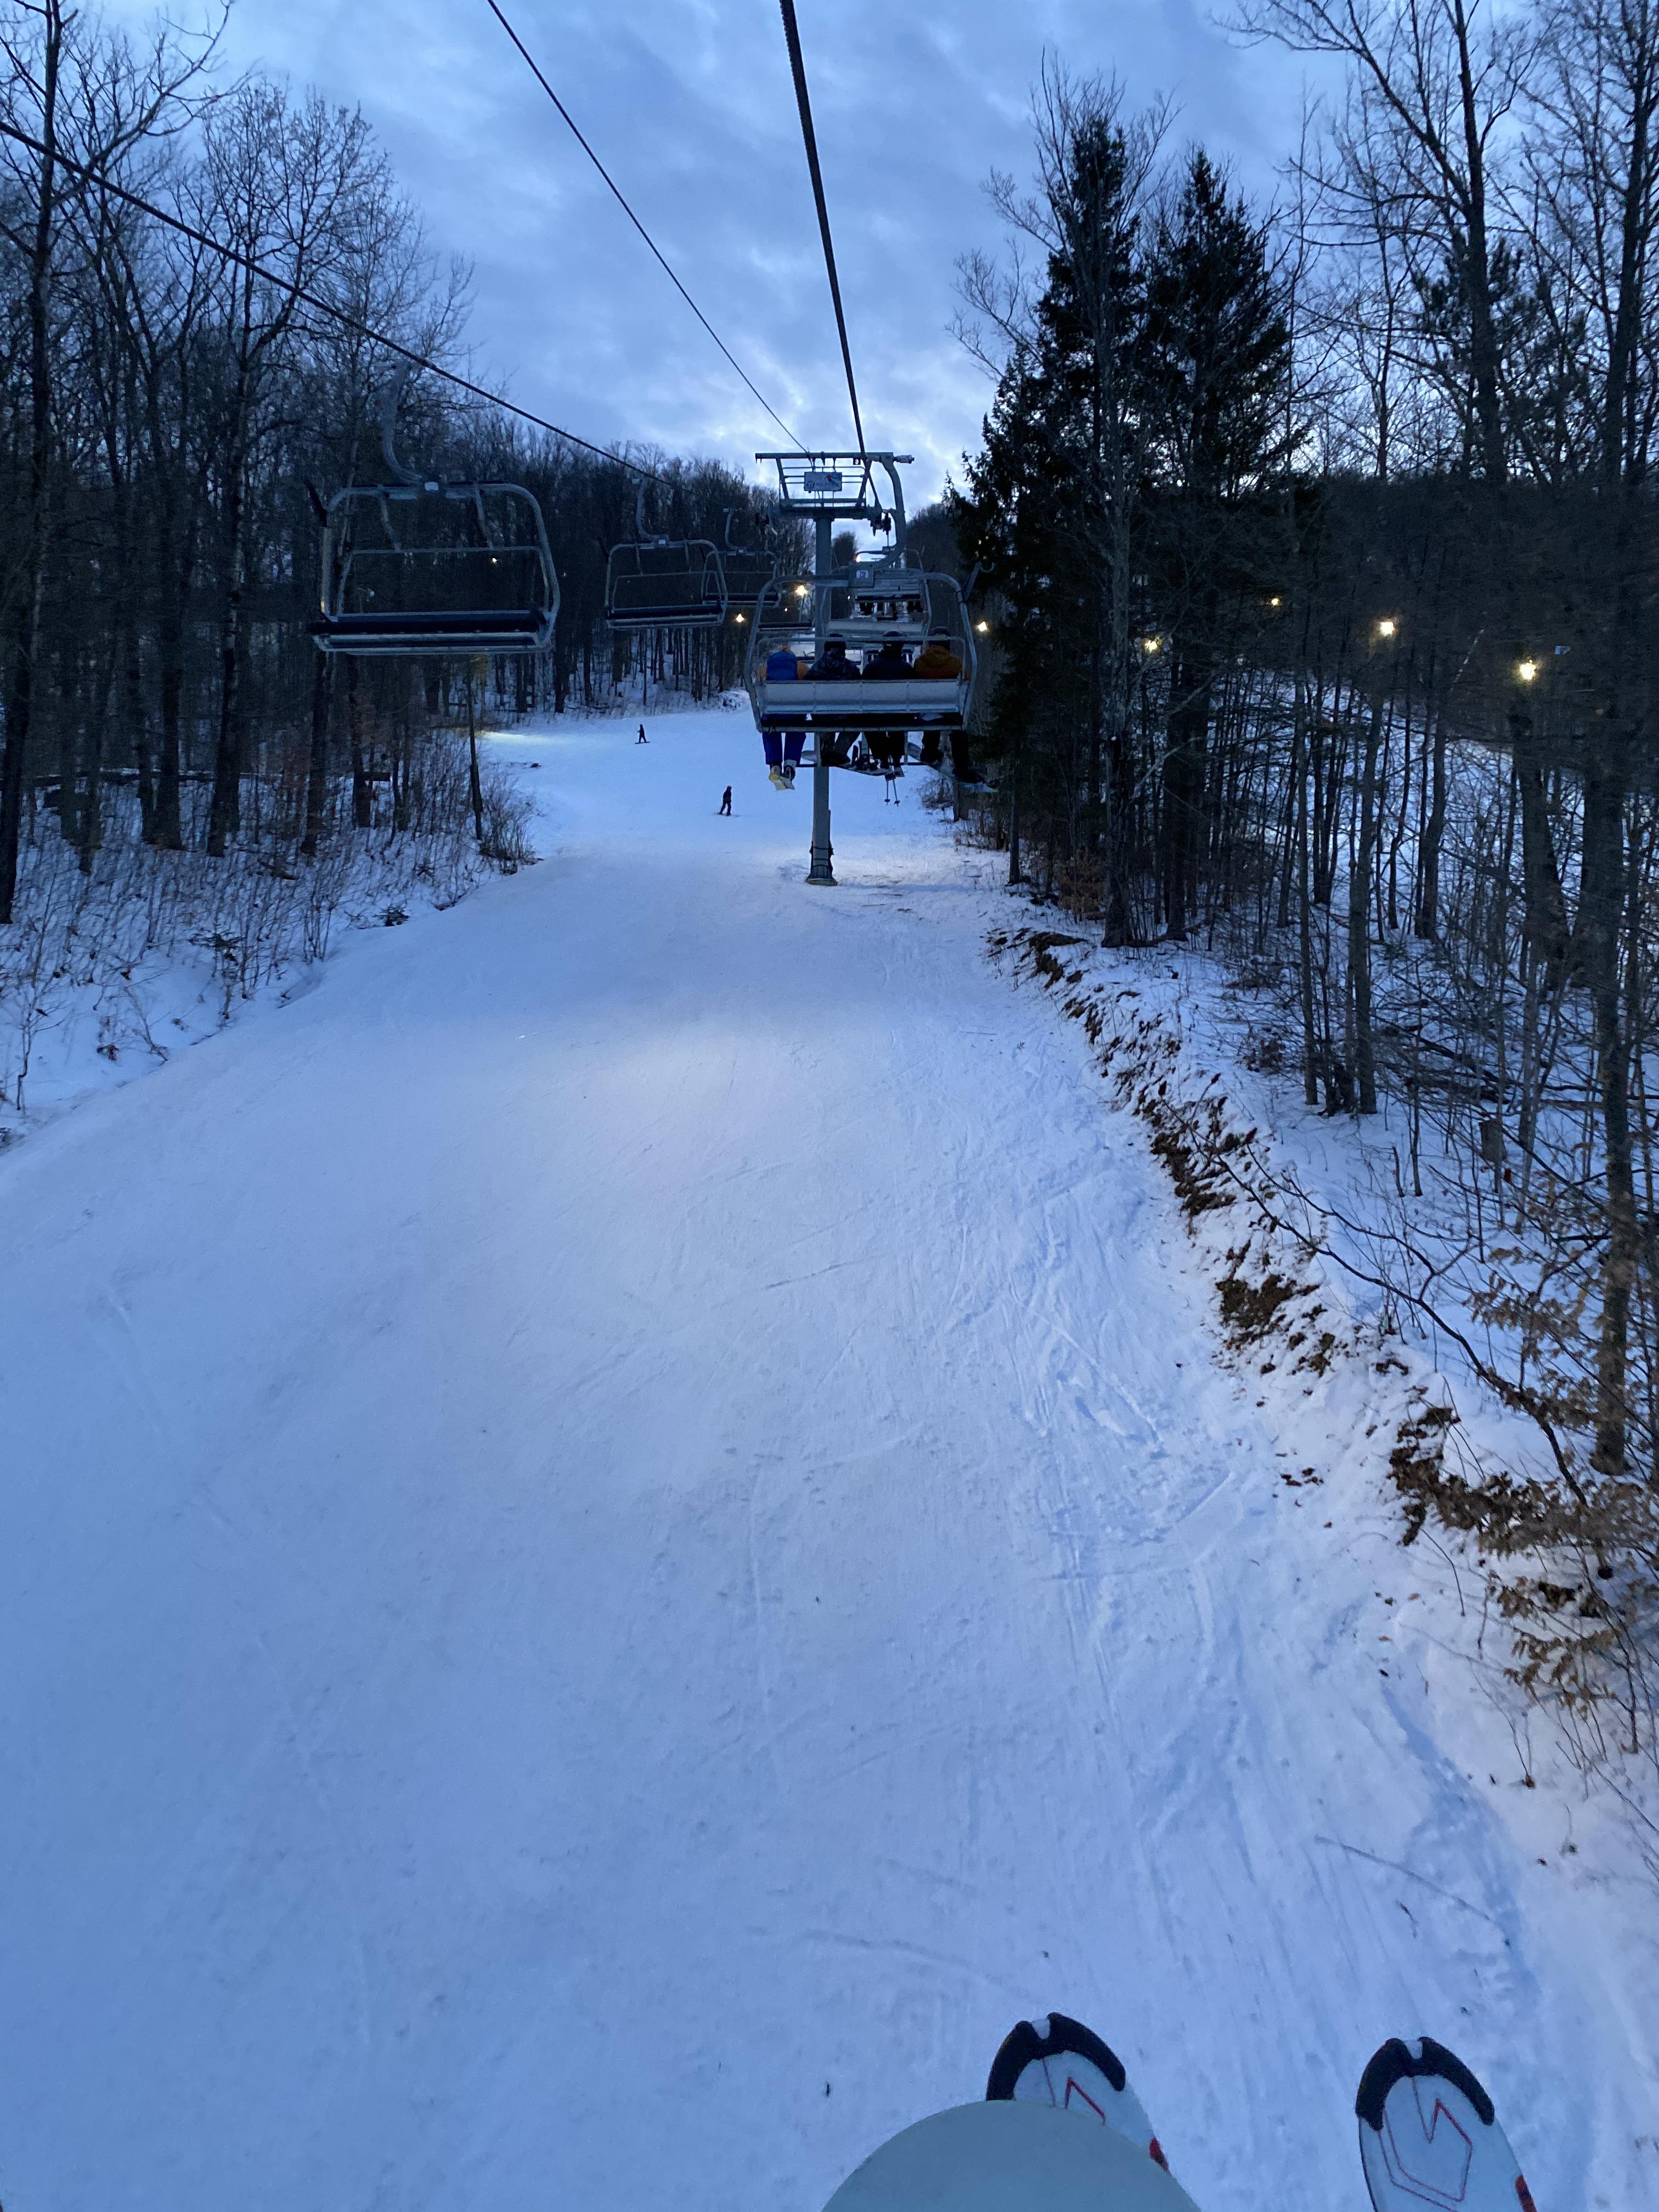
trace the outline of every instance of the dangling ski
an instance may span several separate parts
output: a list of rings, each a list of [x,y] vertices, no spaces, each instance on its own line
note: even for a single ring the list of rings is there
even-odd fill
[[[1375,2212],[1418,2212],[1425,2205],[1443,2212],[1536,2212],[1533,2198],[1483,2086],[1460,2058],[1431,2038],[1422,2037],[1414,2046],[1393,2038],[1378,2050],[1364,2071],[1356,2101],[1362,2165]]]

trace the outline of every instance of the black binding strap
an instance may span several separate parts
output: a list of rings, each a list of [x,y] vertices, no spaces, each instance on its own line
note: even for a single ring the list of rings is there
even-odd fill
[[[1364,2070],[1354,2107],[1358,2119],[1378,2134],[1382,2132],[1385,2100],[1401,2080],[1433,2077],[1445,2080],[1467,2099],[1486,2127],[1495,2124],[1495,2106],[1480,2081],[1457,2057],[1431,2037],[1420,2038],[1420,2057],[1414,2057],[1406,2042],[1392,2038],[1376,2051]]]
[[[1088,2060],[1104,2075],[1115,2091],[1121,2094],[1127,2082],[1125,2065],[1103,2040],[1085,2025],[1058,2014],[1048,2014],[1047,2036],[1040,2036],[1032,2023],[1022,2021],[1008,2033],[994,2060],[985,2094],[988,2101],[1011,2100],[1014,2095],[1015,2084],[1027,2064],[1068,2051]]]

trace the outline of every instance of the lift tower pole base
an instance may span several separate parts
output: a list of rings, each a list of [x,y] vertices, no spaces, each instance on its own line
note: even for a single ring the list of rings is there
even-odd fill
[[[806,884],[834,887],[836,880],[833,873],[830,822],[830,771],[828,763],[819,758],[813,769],[813,811],[810,867]]]

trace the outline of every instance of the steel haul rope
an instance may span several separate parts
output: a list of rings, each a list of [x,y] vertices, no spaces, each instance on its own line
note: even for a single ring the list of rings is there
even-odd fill
[[[799,438],[764,398],[710,323],[658,246],[524,44],[514,27],[495,0],[485,2],[647,246],[706,332],[767,415],[797,444]]]
[[[842,356],[859,451],[861,456],[866,449],[851,355],[812,118],[793,0],[781,0],[781,8]]]
[[[2,119],[0,133],[72,174],[252,274],[404,360],[563,441],[659,483],[671,482],[661,475],[565,429],[476,384],[374,328],[325,297],[309,289],[240,250],[228,245],[112,180],[101,172],[76,161]]]

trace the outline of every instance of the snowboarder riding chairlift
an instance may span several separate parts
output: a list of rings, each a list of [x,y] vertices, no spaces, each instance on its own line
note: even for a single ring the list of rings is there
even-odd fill
[[[952,2108],[922,2120],[882,2145],[836,2192],[825,2212],[1198,2212],[1192,2200],[1172,2178],[1162,2147],[1116,2054],[1085,2025],[1054,2013],[1014,2027],[994,2057],[982,2104]],[[1374,2211],[1536,2212],[1534,2201],[1484,2087],[1455,2055],[1426,2036],[1413,2047],[1391,2038],[1365,2066],[1356,2100],[1361,2163]],[[1269,2185],[1258,2201],[1279,2201]]]

